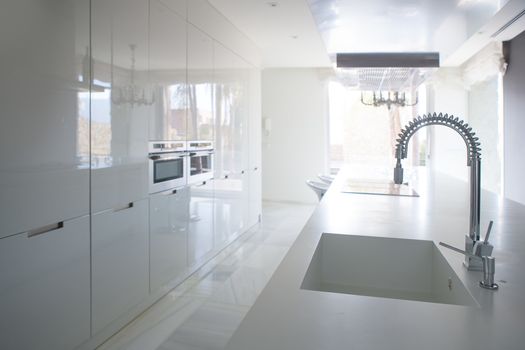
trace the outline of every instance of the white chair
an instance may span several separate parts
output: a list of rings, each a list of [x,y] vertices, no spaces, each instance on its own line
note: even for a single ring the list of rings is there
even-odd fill
[[[318,178],[325,183],[330,184],[332,183],[335,178],[335,177],[328,175],[322,174],[318,174]]]
[[[329,188],[329,184],[319,182],[310,180],[307,180],[306,183],[316,194],[318,197],[319,201],[321,200],[323,196]]]

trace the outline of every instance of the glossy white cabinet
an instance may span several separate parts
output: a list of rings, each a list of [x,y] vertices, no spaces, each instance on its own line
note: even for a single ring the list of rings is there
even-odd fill
[[[212,95],[213,87],[213,42],[211,38],[189,23],[188,28],[188,64],[187,68],[188,80],[188,140],[214,140],[214,124],[213,101]]]
[[[91,187],[92,210],[94,213],[147,197],[148,193],[147,149],[148,141],[148,116],[153,108],[154,97],[152,90],[148,84],[148,2],[140,0],[92,0],[91,31],[93,79],[93,90],[91,96]]]
[[[30,237],[25,233],[0,239],[0,347],[3,350],[38,349],[68,350],[75,348],[90,337],[90,282],[89,215],[80,218],[63,222],[63,227]]]
[[[262,174],[261,169],[262,158],[261,151],[262,144],[261,139],[262,135],[261,114],[261,77],[260,70],[252,67],[249,71],[249,135],[248,139],[249,159],[249,165],[248,169],[249,179],[249,203],[248,226],[251,227],[259,221],[262,210],[262,187],[261,178]]]
[[[182,18],[186,19],[187,17],[187,5],[188,7],[187,1],[189,0],[160,0],[163,4],[172,10],[178,13]]]
[[[213,182],[206,182],[208,183],[192,185],[189,189],[190,193],[190,198],[188,230],[188,263],[191,268],[202,263],[208,258],[214,247],[214,193]]]
[[[150,0],[149,27],[149,81],[154,93],[155,99],[148,117],[149,123],[149,140],[186,140],[187,130],[187,106],[188,94],[186,80],[186,73],[187,51],[186,47],[187,25],[183,18],[166,5],[165,0]]]
[[[149,275],[148,218],[149,207],[147,198],[139,201],[133,202],[131,207],[127,206],[103,212],[92,216],[92,258],[91,262],[92,274],[92,325],[94,334],[126,314],[147,297],[149,292]]]
[[[190,189],[186,187],[157,194],[150,196],[150,217],[149,221],[150,229],[150,294],[172,281],[183,276],[187,273],[188,267],[188,231],[190,196]]]
[[[0,238],[33,229],[38,227],[88,214],[89,210],[89,93],[84,82],[85,63],[89,66],[89,10],[89,2],[77,0],[69,1],[53,1],[27,0],[23,1],[1,1],[0,6],[2,17],[0,21],[0,110]]]

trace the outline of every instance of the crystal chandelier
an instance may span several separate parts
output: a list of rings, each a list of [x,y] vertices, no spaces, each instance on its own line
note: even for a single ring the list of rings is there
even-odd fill
[[[145,89],[140,87],[135,84],[135,54],[136,44],[130,44],[131,56],[130,85],[124,86],[113,86],[111,93],[111,100],[113,104],[118,105],[130,105],[131,107],[138,106],[148,106],[154,104],[154,97],[152,93],[151,96],[147,96]],[[113,82],[113,76],[112,79]]]
[[[364,105],[378,107],[386,105],[389,110],[391,109],[391,106],[400,106],[398,107],[412,106],[417,105],[418,101],[417,91],[414,98],[410,93],[407,99],[407,93],[403,92],[401,93],[397,91],[361,91],[361,101]]]

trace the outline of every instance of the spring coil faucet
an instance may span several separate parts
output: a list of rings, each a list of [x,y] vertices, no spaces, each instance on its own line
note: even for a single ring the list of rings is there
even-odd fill
[[[467,165],[470,169],[470,201],[469,232],[465,239],[465,250],[467,254],[465,257],[465,266],[470,270],[482,270],[482,263],[477,257],[486,256],[490,256],[492,252],[492,247],[488,242],[480,245],[480,196],[481,192],[480,188],[481,178],[481,150],[479,140],[468,124],[453,115],[433,113],[417,117],[406,125],[401,131],[398,138],[395,153],[396,159],[396,165],[394,169],[394,183],[399,184],[403,184],[403,171],[401,160],[407,157],[407,152],[409,140],[413,136],[415,132],[424,127],[431,125],[441,125],[446,126],[454,130],[461,136],[465,143],[467,148]]]

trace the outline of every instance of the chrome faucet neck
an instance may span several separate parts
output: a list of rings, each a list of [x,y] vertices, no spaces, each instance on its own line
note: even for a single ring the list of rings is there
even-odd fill
[[[395,152],[397,160],[394,172],[394,181],[397,185],[403,183],[403,170],[401,160],[407,157],[407,152],[409,140],[415,132],[424,127],[432,125],[441,125],[446,126],[456,131],[462,138],[465,142],[467,149],[467,164],[470,168],[470,175],[469,179],[470,187],[470,207],[469,230],[468,236],[473,243],[479,241],[480,237],[480,200],[481,190],[480,186],[481,180],[481,150],[479,140],[468,124],[458,118],[451,115],[439,113],[439,114],[434,113],[416,117],[406,125],[401,131],[398,138]]]

